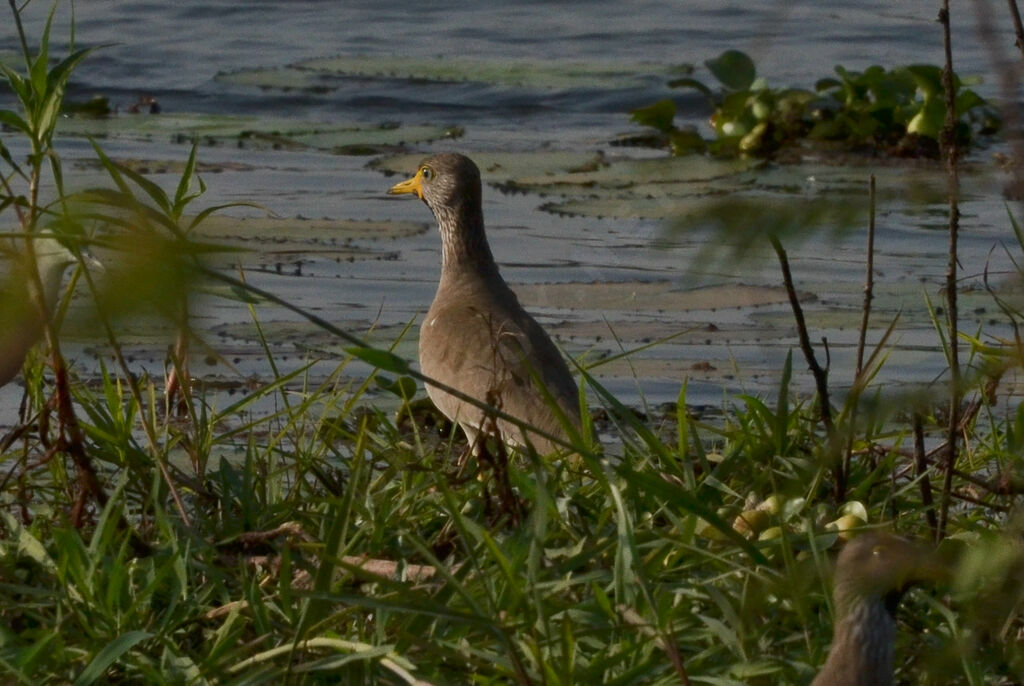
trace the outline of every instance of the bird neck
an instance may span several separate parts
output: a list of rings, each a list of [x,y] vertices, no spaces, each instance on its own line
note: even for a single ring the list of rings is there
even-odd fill
[[[824,683],[847,683],[859,686],[888,686],[892,683],[893,671],[893,647],[896,631],[895,617],[884,598],[862,598],[848,606],[835,626],[834,639],[822,675],[831,674],[837,677],[842,673],[844,680]]]
[[[470,271],[484,276],[498,271],[486,239],[482,211],[479,205],[467,202],[458,205],[436,209],[435,213],[442,239],[442,275]]]

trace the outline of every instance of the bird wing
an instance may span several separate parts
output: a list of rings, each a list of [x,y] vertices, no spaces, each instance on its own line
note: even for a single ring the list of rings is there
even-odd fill
[[[545,395],[550,395],[572,422],[579,426],[578,398],[575,383],[562,356],[537,322],[514,301],[506,301],[510,306],[496,308],[449,297],[444,306],[431,309],[421,329],[420,354],[421,366],[424,373],[475,398],[495,403],[501,410],[550,433],[564,435],[564,428]],[[483,410],[428,385],[428,393],[440,410],[453,420],[479,428],[484,420]],[[522,443],[521,431],[510,422],[498,421],[499,430],[505,440]],[[552,447],[546,441],[534,440],[539,450]]]

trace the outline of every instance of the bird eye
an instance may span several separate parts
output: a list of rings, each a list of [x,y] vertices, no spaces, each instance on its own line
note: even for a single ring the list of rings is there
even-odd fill
[[[432,179],[434,175],[433,169],[425,166],[421,168],[420,172],[422,179],[428,181]]]

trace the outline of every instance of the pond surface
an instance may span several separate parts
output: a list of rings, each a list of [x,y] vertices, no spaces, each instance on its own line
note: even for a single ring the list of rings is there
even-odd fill
[[[192,140],[198,140],[207,204],[257,201],[275,214],[236,210],[204,227],[202,236],[254,249],[214,261],[228,270],[243,266],[248,280],[380,346],[391,346],[430,304],[439,269],[439,239],[423,203],[384,195],[388,187],[431,151],[458,150],[475,158],[485,173],[485,209],[491,245],[505,276],[563,347],[629,405],[674,401],[686,380],[690,403],[718,405],[733,392],[774,392],[786,353],[797,346],[791,311],[757,219],[724,235],[704,220],[710,200],[735,197],[764,202],[764,226],[789,202],[849,203],[866,215],[868,175],[878,183],[877,290],[869,342],[877,342],[893,318],[901,313],[879,383],[894,386],[940,379],[945,365],[925,301],[940,302],[946,250],[945,178],[937,168],[866,161],[838,167],[825,158],[790,167],[665,158],[661,152],[612,145],[623,133],[637,133],[628,110],[671,95],[685,120],[702,126],[709,112],[694,94],[666,88],[675,64],[699,65],[728,47],[746,50],[772,85],[810,86],[839,63],[851,69],[943,60],[936,4],[907,1],[817,3],[546,1],[500,3],[254,2],[167,3],[131,1],[76,3],[78,45],[108,44],[80,66],[68,95],[74,101],[104,95],[120,113],[109,118],[63,121],[60,144],[72,188],[93,185],[102,178],[87,137],[95,137],[107,153],[172,191]],[[839,387],[851,381],[864,277],[864,220],[841,232],[827,226],[787,245],[813,339],[828,338],[832,377]],[[973,156],[963,178],[963,329],[1005,336],[1009,330],[982,277],[1012,304],[1022,299],[1009,256],[1018,257],[991,149]],[[227,384],[272,379],[249,309],[236,301],[204,299],[195,330],[209,346],[194,361],[193,374]],[[315,360],[312,376],[325,379],[343,358],[343,342],[279,308],[264,303],[255,310],[282,373]],[[159,374],[172,334],[167,328],[128,321],[122,333],[134,366]],[[963,75],[993,73],[969,12],[956,7],[955,67]],[[81,375],[94,375],[106,346],[89,332],[72,330],[69,350]],[[157,98],[160,114],[126,114],[142,95]],[[12,25],[0,29],[0,57],[9,57],[17,45]],[[19,387],[0,389],[0,409],[7,416],[18,403]],[[36,36],[48,5],[29,8],[28,35]],[[808,391],[812,384],[797,353],[794,385]],[[401,338],[397,351],[414,357],[415,327]],[[54,43],[67,34],[67,15],[58,13]],[[749,244],[760,257],[738,259],[736,250]],[[991,78],[977,89],[996,96]],[[358,376],[367,370],[351,364],[344,373]],[[1002,50],[1014,45],[1007,27]],[[17,153],[20,141],[2,134]]]

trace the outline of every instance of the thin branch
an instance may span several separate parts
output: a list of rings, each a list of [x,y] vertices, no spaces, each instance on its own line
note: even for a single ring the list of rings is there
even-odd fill
[[[821,420],[829,433],[833,432],[833,426],[827,381],[827,370],[821,367],[816,358],[815,353],[810,341],[804,316],[794,285],[786,252],[777,237],[772,234],[770,241],[778,257],[783,276],[784,284],[795,318],[800,346],[806,361],[814,378],[819,398]]]
[[[957,119],[954,84],[949,5],[949,0],[943,0],[938,19],[942,27],[945,64],[942,74],[942,82],[945,93],[946,115],[940,137],[947,168],[947,187],[949,206],[949,245],[945,288],[949,345],[950,385],[948,434],[947,440],[949,448],[944,467],[945,471],[936,537],[940,539],[944,537],[948,521],[948,513],[951,501],[953,472],[957,458],[957,438],[959,433],[961,392],[961,374],[959,358],[957,285],[959,217],[958,196],[959,185],[958,170],[959,151],[956,142],[956,127]]]
[[[787,254],[777,236],[771,235],[769,239],[780,263],[784,284],[794,316],[801,349],[815,381],[818,398],[820,419],[827,433],[826,450],[826,459],[834,471],[836,476],[833,492],[838,500],[845,495],[846,481],[843,469],[843,458],[834,425],[828,387],[828,364],[823,368],[818,362],[808,334],[806,323],[790,270]],[[823,339],[826,355],[829,356],[827,340]]]
[[[1019,196],[1024,185],[1020,176],[1021,170],[1020,166],[1024,156],[1024,138],[1021,134],[1021,126],[1019,108],[1017,104],[1021,77],[1021,66],[1003,47],[1004,36],[993,20],[991,8],[986,0],[973,0],[976,30],[978,42],[987,52],[989,61],[998,78],[1000,97],[998,104],[1003,124],[1001,129],[1012,150],[1012,164],[1007,166],[1007,170],[1013,177],[1013,186],[1010,190],[1012,195]],[[1015,0],[1009,0],[1011,15],[1016,28],[1016,44],[1024,54],[1020,16]]]
[[[1022,23],[1021,15],[1019,9],[1015,0],[1008,0],[1009,9],[1014,27],[1016,40],[1015,44],[1021,52],[1024,58],[1024,23]]]
[[[876,180],[873,174],[869,178],[869,215],[866,252],[864,298],[862,308],[862,315],[856,357],[856,376],[858,380],[863,370],[863,362],[866,343],[866,332],[868,328],[873,298],[873,274],[876,204]]]
[[[15,0],[9,0],[9,4],[11,8],[20,42],[22,53],[28,61],[30,54],[30,52],[21,19],[21,10],[18,8]],[[30,68],[31,64],[26,66]]]
[[[869,178],[869,216],[867,236],[864,295],[856,356],[856,364],[853,388],[851,394],[851,404],[849,416],[849,433],[842,465],[837,477],[837,500],[843,502],[850,473],[857,411],[864,382],[862,378],[867,329],[869,325],[873,295],[873,272],[876,206],[876,180],[873,174]]]
[[[938,523],[935,511],[930,478],[928,474],[928,463],[925,449],[923,425],[920,413],[914,412],[913,419],[914,453],[915,473],[916,478],[919,479],[922,502],[926,509],[926,517],[933,536],[938,537]]]

